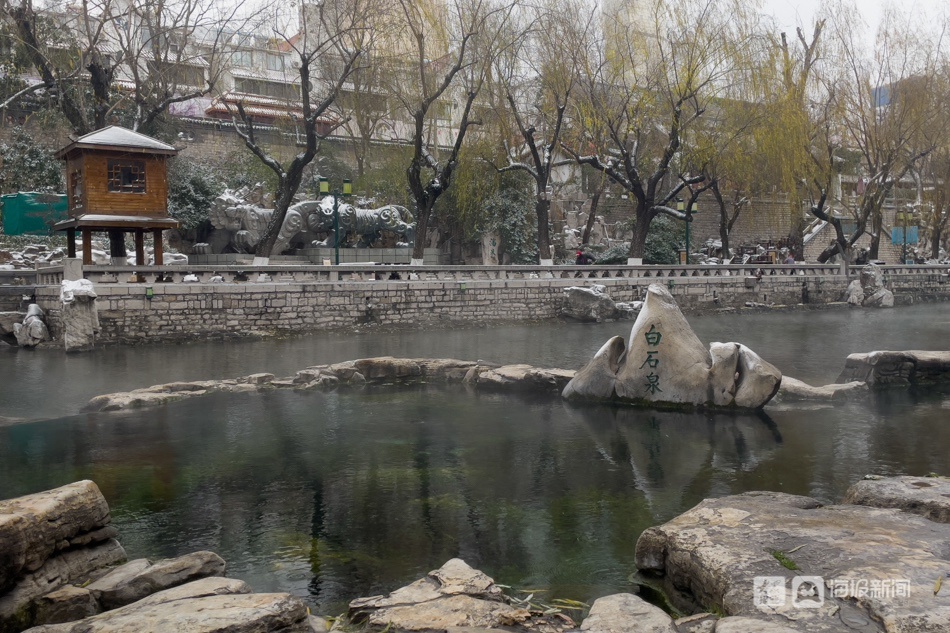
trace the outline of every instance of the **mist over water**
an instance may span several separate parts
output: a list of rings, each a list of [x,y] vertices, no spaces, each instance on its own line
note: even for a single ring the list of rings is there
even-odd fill
[[[232,377],[265,370],[283,376],[309,365],[378,355],[451,357],[577,368],[610,336],[629,333],[630,322],[593,325],[568,324],[304,337],[286,340],[102,349],[84,356],[18,351],[0,353],[0,416],[52,419],[0,428],[0,499],[38,491],[87,477],[97,482],[108,500],[129,556],[158,558],[209,548],[229,562],[229,575],[244,579],[257,591],[290,591],[305,598],[317,613],[336,614],[354,597],[389,591],[458,556],[508,585],[549,590],[544,596],[586,600],[630,588],[636,539],[644,528],[669,519],[706,498],[759,489],[809,495],[826,502],[836,502],[851,483],[868,473],[900,474],[950,473],[950,394],[896,392],[834,407],[770,407],[763,416],[656,412],[599,405],[573,406],[551,397],[476,394],[455,386],[376,387],[358,391],[213,395],[150,410],[82,415],[77,410],[93,395],[171,381]],[[944,305],[880,311],[829,311],[727,315],[689,319],[703,341],[742,341],[786,373],[816,384],[834,381],[848,353],[878,349],[946,349],[950,317]]]

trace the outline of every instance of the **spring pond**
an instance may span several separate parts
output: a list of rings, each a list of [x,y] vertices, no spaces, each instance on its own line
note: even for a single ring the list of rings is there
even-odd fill
[[[316,613],[339,614],[351,598],[391,591],[458,555],[506,585],[538,591],[538,597],[583,600],[630,589],[636,539],[642,530],[685,511],[704,498],[760,489],[810,495],[828,503],[838,500],[851,483],[865,474],[950,474],[950,392],[891,392],[835,406],[772,406],[762,415],[685,414],[603,406],[571,406],[554,397],[480,394],[445,386],[374,387],[361,391],[213,395],[142,411],[84,414],[78,411],[91,396],[172,381],[231,377],[266,371],[283,377],[309,365],[373,356],[449,357],[578,369],[612,334],[628,335],[630,321],[595,325],[557,324],[386,333],[326,334],[282,340],[110,348],[71,357],[55,351],[0,350],[0,417],[35,421],[0,427],[0,499],[90,478],[104,491],[129,557],[161,558],[208,548],[229,562],[229,575],[247,580],[256,591],[289,591],[303,597]],[[741,341],[789,375],[817,384],[835,381],[848,353],[881,349],[949,349],[950,306],[926,305],[878,311],[838,310],[729,314],[688,318],[702,341]]]

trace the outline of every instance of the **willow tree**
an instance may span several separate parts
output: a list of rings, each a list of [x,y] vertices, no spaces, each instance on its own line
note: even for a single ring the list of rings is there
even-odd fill
[[[919,214],[921,237],[925,242],[929,258],[935,260],[940,259],[941,251],[947,240],[947,233],[950,228],[950,150],[945,136],[941,135],[942,144],[924,163],[919,171],[915,173],[919,193],[917,207]]]
[[[741,215],[753,207],[753,202],[781,182],[789,151],[773,141],[776,130],[776,116],[784,105],[782,97],[777,98],[772,90],[775,85],[770,71],[774,68],[774,58],[766,26],[751,18],[737,25],[745,24],[746,36],[739,38],[744,50],[733,52],[735,62],[729,84],[724,87],[719,98],[712,100],[702,125],[696,127],[684,152],[684,163],[690,167],[688,172],[704,176],[703,184],[691,187],[681,198],[689,198],[685,207],[688,214],[701,193],[708,191],[718,210],[722,257],[727,260],[731,258],[730,234]]]
[[[924,158],[936,149],[939,136],[932,127],[943,107],[937,76],[943,62],[940,41],[929,38],[926,28],[889,9],[880,28],[871,55],[865,54],[844,25],[838,27],[850,81],[843,85],[846,104],[843,110],[843,126],[848,144],[857,150],[866,179],[864,190],[859,196],[853,213],[858,223],[857,234],[870,224],[870,259],[877,259],[883,230],[883,206],[899,183],[914,170]]]
[[[762,66],[763,75],[773,84],[768,93],[768,116],[773,124],[760,130],[758,147],[771,158],[771,164],[775,167],[773,184],[783,191],[789,193],[789,228],[788,241],[792,251],[799,251],[803,257],[802,231],[804,218],[800,201],[811,195],[814,178],[815,161],[812,155],[813,141],[821,136],[825,122],[823,118],[830,110],[819,103],[828,96],[818,85],[819,79],[816,67],[822,62],[826,19],[820,18],[815,20],[807,31],[801,26],[797,27],[792,38],[785,32],[771,36],[771,55],[768,63]]]
[[[824,201],[823,205],[812,204],[812,215],[831,223],[835,231],[835,241],[818,256],[823,263],[838,253],[849,262],[854,245],[866,234],[870,235],[869,257],[877,260],[883,231],[883,207],[903,180],[909,179],[924,159],[937,148],[939,136],[930,128],[940,113],[941,93],[937,77],[944,62],[939,37],[891,12],[886,13],[871,51],[863,43],[863,34],[854,26],[854,6],[841,2],[833,6],[828,21],[830,29],[826,63],[822,66],[825,106],[812,110],[834,112],[824,120],[818,119],[811,151],[819,175],[813,178],[817,201]],[[842,195],[839,187],[841,171],[850,156],[857,156],[857,176],[864,180],[854,197]],[[846,236],[829,206],[854,222],[854,229]]]
[[[742,48],[736,39],[745,37],[744,30],[735,28],[738,19],[749,14],[745,3],[738,0],[669,0],[656,3],[647,31],[622,24],[625,15],[605,15],[605,22],[630,28],[608,28],[602,59],[582,81],[582,94],[577,116],[588,128],[602,131],[562,145],[578,163],[603,172],[610,180],[630,194],[633,200],[633,231],[628,257],[631,262],[641,260],[652,220],[661,214],[688,221],[689,215],[675,208],[675,201],[685,188],[703,181],[703,176],[691,173],[683,155],[683,146],[708,110],[710,102],[720,94],[735,64],[734,52]]]

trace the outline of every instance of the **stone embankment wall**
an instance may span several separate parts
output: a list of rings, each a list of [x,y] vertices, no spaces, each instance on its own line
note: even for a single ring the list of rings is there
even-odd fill
[[[286,335],[374,324],[386,326],[422,327],[528,321],[557,318],[561,309],[565,287],[601,283],[615,301],[640,300],[651,280],[667,285],[679,305],[687,312],[706,312],[745,306],[747,302],[793,306],[802,302],[806,291],[808,304],[824,304],[841,301],[849,280],[842,276],[779,276],[758,278],[737,276],[672,279],[551,279],[459,281],[375,281],[203,284],[96,284],[101,330],[97,339],[100,344],[190,340],[223,337]],[[887,284],[895,293],[897,304],[950,299],[950,281],[943,275],[890,276]],[[61,337],[59,287],[37,287],[36,300],[47,313],[53,337]],[[145,297],[146,286],[152,288],[155,296],[150,300]]]

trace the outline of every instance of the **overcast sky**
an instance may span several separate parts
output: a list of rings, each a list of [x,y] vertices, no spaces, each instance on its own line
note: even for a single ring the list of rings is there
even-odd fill
[[[764,10],[774,16],[779,26],[791,32],[798,24],[809,25],[813,17],[823,3],[822,0],[764,0]],[[946,0],[901,0],[894,5],[899,7],[902,12],[910,13],[919,12],[931,18],[935,18],[943,14]],[[860,7],[858,17],[864,20],[869,26],[871,34],[876,28],[887,0],[857,0],[856,4]]]

